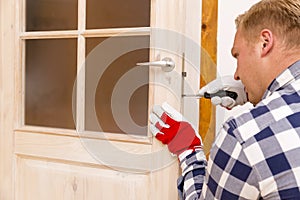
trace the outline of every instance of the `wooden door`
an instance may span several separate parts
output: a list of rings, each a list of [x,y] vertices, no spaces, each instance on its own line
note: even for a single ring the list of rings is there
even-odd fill
[[[199,84],[200,3],[195,0],[188,1],[176,0],[130,0],[126,1],[64,0],[59,1],[49,0],[21,0],[17,1],[3,0],[1,4],[1,47],[0,51],[1,59],[0,71],[1,75],[1,113],[0,117],[1,167],[0,175],[1,179],[0,199],[32,200],[95,199],[164,199],[177,199],[176,181],[179,173],[177,158],[171,156],[166,147],[155,140],[148,131],[148,114],[152,105],[167,102],[184,113],[197,124],[198,112],[187,112],[198,110],[197,101],[182,99],[182,93],[194,93]],[[175,68],[171,72],[164,71],[161,67],[149,66],[137,66],[136,63],[162,60],[170,57],[175,64]]]

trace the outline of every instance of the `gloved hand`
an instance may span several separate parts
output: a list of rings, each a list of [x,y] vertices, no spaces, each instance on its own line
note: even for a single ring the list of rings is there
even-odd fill
[[[170,152],[178,156],[182,153],[189,149],[193,151],[197,149],[202,149],[202,143],[201,138],[196,130],[183,116],[167,103],[163,103],[162,106],[157,105],[153,106],[152,114],[150,112],[150,130],[155,137],[164,144],[167,144]]]
[[[224,76],[216,79],[210,82],[199,90],[198,94],[203,97],[205,92],[212,94],[222,90],[232,91],[237,93],[237,97],[235,100],[230,97],[227,96],[223,97],[215,96],[211,98],[211,100],[212,104],[216,105],[220,105],[227,108],[228,109],[230,109],[237,105],[241,105],[245,104],[248,100],[247,95],[244,89],[244,85],[240,81],[234,80],[233,76]]]

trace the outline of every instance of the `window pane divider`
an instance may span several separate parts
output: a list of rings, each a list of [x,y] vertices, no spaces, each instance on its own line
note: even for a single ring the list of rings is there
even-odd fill
[[[77,53],[77,68],[76,89],[77,89],[76,96],[76,117],[75,124],[77,133],[81,132],[85,130],[85,81],[86,77],[85,72],[85,63],[86,41],[83,35],[79,34],[82,33],[85,29],[86,25],[86,0],[78,0],[78,34]]]
[[[21,33],[20,36],[21,39],[40,39],[57,38],[77,38],[80,33],[78,30],[72,30],[70,31],[43,31],[25,32]]]
[[[76,106],[76,120],[75,122],[76,126],[76,130],[80,132],[84,130],[85,118],[85,77],[86,79],[85,70],[85,39],[83,36],[79,36],[78,38],[77,67],[77,72],[76,85],[77,89]]]
[[[136,28],[121,28],[103,29],[91,29],[83,31],[82,35],[86,37],[110,37],[119,35],[122,36],[145,36],[150,35],[150,27],[138,27]]]

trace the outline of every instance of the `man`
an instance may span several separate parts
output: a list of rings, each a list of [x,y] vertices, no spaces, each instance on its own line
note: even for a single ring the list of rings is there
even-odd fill
[[[229,118],[222,127],[210,152],[210,156],[207,162],[203,153],[201,139],[193,127],[176,111],[166,104],[162,106],[154,106],[150,119],[152,123],[150,129],[157,139],[168,145],[169,150],[178,156],[182,170],[182,174],[178,181],[179,194],[182,199],[223,199],[227,200],[242,199],[300,199],[300,90],[300,0],[263,0],[252,6],[246,13],[239,16],[236,20],[237,29],[231,54],[237,59],[237,68],[233,78],[242,81],[248,100],[255,106],[237,116]],[[213,99],[214,103],[230,108],[238,104],[244,104],[243,92],[236,89],[241,87],[233,84],[228,84],[226,80],[219,79],[210,83],[199,92],[202,96],[204,92],[218,91],[224,89],[238,92],[238,101],[225,97],[217,97]]]

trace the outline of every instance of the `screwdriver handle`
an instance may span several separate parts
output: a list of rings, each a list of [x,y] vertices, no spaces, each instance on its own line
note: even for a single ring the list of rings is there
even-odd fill
[[[221,98],[227,96],[235,100],[236,100],[238,95],[237,94],[236,92],[224,90],[219,90],[219,91],[215,93],[210,93],[212,94],[205,92],[204,94],[204,98],[205,98],[209,99],[213,97],[218,96]]]

